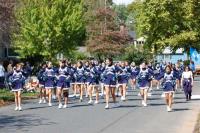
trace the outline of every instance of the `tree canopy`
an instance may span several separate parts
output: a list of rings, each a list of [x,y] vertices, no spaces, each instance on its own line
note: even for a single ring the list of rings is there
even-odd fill
[[[92,54],[90,55],[95,56],[99,58],[114,56],[122,54],[130,39],[126,31],[122,32],[121,30],[120,32],[120,25],[116,20],[118,14],[113,10],[111,6],[107,6],[112,4],[110,3],[106,4],[103,6],[97,6],[96,8],[92,8],[97,4],[93,0],[93,4],[88,5],[88,9],[91,9],[86,11],[86,16],[90,19],[86,19],[87,25],[87,39],[86,44],[88,51]],[[90,14],[90,17],[88,17],[88,14]]]
[[[13,38],[13,45],[15,46],[16,50],[20,55],[22,57],[28,57],[41,56],[45,58],[50,59],[54,58],[59,53],[63,53],[65,56],[73,52],[70,51],[74,50],[77,45],[81,44],[84,39],[85,31],[85,26],[83,18],[83,0],[21,0],[17,9],[16,7],[15,15],[17,22],[18,26],[14,33]]]
[[[166,46],[170,46],[174,51],[178,48],[184,48],[187,53],[190,47],[193,47],[199,49],[200,47],[200,10],[200,4],[198,0],[142,0],[137,0],[130,5],[129,6],[129,11],[134,13],[135,21],[137,32],[140,36],[144,36],[146,39],[146,43],[149,48],[153,48],[156,51],[160,51],[166,47]]]
[[[15,5],[15,0],[3,0],[5,1],[0,1],[0,43],[5,47],[9,47],[10,42],[10,38],[11,30],[14,26],[14,19],[13,12]]]

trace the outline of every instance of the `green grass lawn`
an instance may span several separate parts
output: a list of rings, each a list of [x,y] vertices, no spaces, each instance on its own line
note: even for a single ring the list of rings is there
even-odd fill
[[[6,102],[8,101],[9,102],[14,101],[14,96],[13,92],[9,91],[11,90],[4,89],[0,89],[0,100],[2,100]],[[35,92],[30,93],[32,92],[23,92],[22,95],[22,99],[28,99],[37,98],[38,94],[37,92],[33,93]]]

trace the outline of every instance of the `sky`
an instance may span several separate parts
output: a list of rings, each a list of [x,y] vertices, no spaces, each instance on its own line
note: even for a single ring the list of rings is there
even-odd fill
[[[135,0],[113,0],[114,3],[119,4],[125,4],[126,5],[131,3]]]

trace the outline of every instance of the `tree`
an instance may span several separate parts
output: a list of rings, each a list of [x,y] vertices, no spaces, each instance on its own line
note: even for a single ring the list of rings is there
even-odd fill
[[[117,21],[119,21],[119,23],[126,23],[127,20],[129,15],[128,10],[126,6],[127,5],[113,5],[113,8],[117,15]]]
[[[156,51],[162,51],[166,46],[170,46],[174,51],[178,48],[184,48],[187,53],[189,53],[189,48],[192,47],[196,48],[200,48],[200,29],[199,31],[200,25],[200,3],[196,0],[183,0],[185,1],[179,0],[147,0],[145,1],[141,0],[137,0],[129,6],[129,10],[135,13],[135,22],[139,35],[146,37],[146,43],[148,47],[152,49],[152,48]]]
[[[153,58],[153,56],[151,52],[147,49],[142,46],[136,47],[134,45],[130,45],[130,46],[126,48],[124,53],[125,53],[122,57],[123,60],[126,60],[130,62],[134,62],[137,64],[135,65],[140,65],[141,63],[145,61],[145,62],[149,61],[148,62],[154,61],[152,60]]]
[[[11,30],[14,25],[13,11],[16,3],[15,4],[16,0],[2,0],[4,1],[0,1],[0,44],[3,44],[4,47],[8,47],[10,43],[10,34]]]
[[[19,8],[17,8],[15,14],[18,26],[14,33],[12,40],[17,52],[19,53],[21,57],[25,58],[30,57],[40,56],[46,59],[54,59],[58,53],[62,53],[65,55],[72,53],[71,51],[75,49],[77,45],[79,45],[84,39],[85,31],[85,27],[83,19],[83,0],[26,0],[22,0],[20,4]]]
[[[89,18],[91,19],[86,19],[87,21],[87,38],[86,45],[88,50],[92,55],[97,57],[100,59],[102,59],[104,57],[108,57],[113,56],[120,55],[124,49],[127,45],[129,40],[129,37],[126,31],[125,30],[120,32],[120,24],[119,26],[116,22],[116,19],[117,15],[112,8],[106,6],[102,7],[101,6],[98,8],[94,8],[96,9],[90,8],[92,10],[88,10],[88,14],[89,12],[91,16]]]

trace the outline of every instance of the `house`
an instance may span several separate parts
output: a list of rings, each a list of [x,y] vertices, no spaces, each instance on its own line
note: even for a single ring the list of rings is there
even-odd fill
[[[156,55],[155,60],[158,62],[162,62],[160,61],[175,63],[179,60],[187,60],[188,58],[186,53],[185,53],[183,48],[181,48],[177,49],[174,53],[170,48],[171,47],[166,47],[160,54]],[[134,45],[135,47],[140,46],[145,44],[145,38],[143,37],[139,37],[141,38],[134,39]],[[195,64],[198,66],[200,66],[200,61],[195,61]],[[200,57],[200,54],[197,55]]]
[[[166,47],[160,55],[159,53],[156,57],[156,59],[159,63],[160,61],[169,62],[175,63],[179,60],[188,60],[187,54],[185,53],[183,48],[180,48],[175,51],[176,52],[171,52],[173,51],[169,48],[171,47]],[[200,65],[200,61],[194,61],[196,63],[194,64],[198,66]],[[200,54],[197,55],[200,57]]]
[[[134,45],[135,47],[139,46],[143,46],[145,43],[145,38],[144,37],[140,37],[140,38],[134,40]]]

